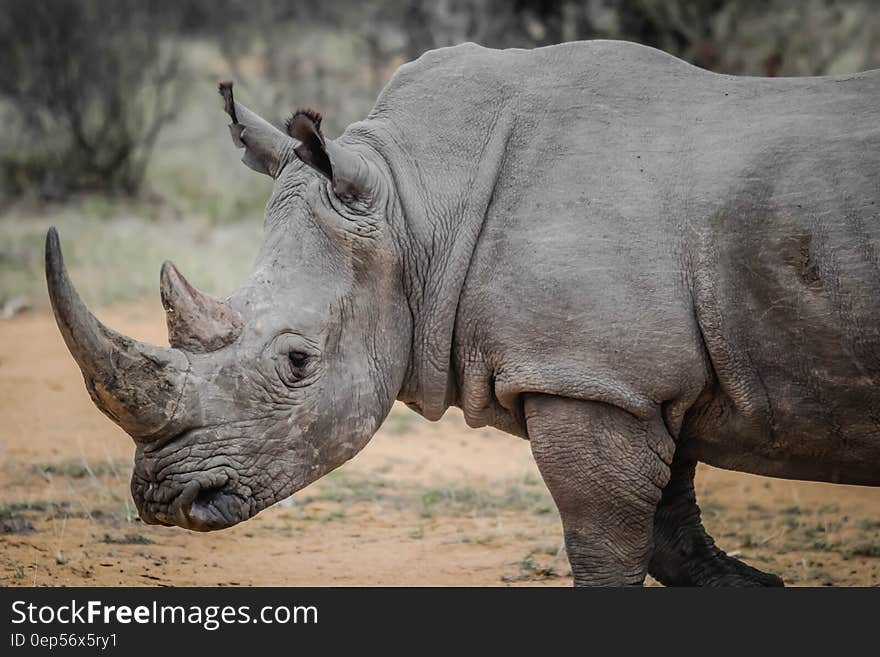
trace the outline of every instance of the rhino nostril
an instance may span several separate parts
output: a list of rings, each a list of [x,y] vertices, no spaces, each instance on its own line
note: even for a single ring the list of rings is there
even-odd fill
[[[209,506],[216,503],[223,494],[223,486],[218,486],[216,487],[206,488],[201,490],[193,501],[191,507],[202,507]]]

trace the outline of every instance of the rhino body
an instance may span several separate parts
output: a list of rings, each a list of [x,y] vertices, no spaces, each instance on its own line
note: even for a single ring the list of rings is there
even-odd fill
[[[692,457],[719,467],[773,476],[866,485],[880,485],[880,112],[880,71],[835,78],[766,79],[725,76],[704,72],[649,48],[613,43],[594,43],[511,53],[462,48],[445,56],[450,96],[464,70],[497,109],[479,128],[484,135],[511,130],[501,138],[490,136],[472,176],[493,180],[492,198],[470,232],[479,233],[457,307],[451,396],[472,426],[493,424],[528,435],[521,410],[524,395],[539,393],[614,405],[644,419],[660,412],[670,434]],[[433,87],[445,76],[419,73]]]
[[[233,100],[230,86],[223,90],[234,136],[250,166],[277,179],[267,211],[264,244],[249,282],[223,303],[200,295],[168,264],[161,279],[173,348],[162,350],[114,334],[87,313],[66,278],[55,233],[47,241],[47,276],[58,323],[98,406],[134,436],[138,446],[132,490],[145,521],[215,530],[243,520],[347,460],[366,444],[397,397],[431,420],[459,405],[470,427],[490,425],[530,440],[538,466],[561,512],[575,584],[640,584],[648,571],[666,584],[774,585],[782,582],[724,555],[702,527],[692,485],[696,462],[763,475],[868,485],[880,483],[880,71],[828,78],[761,79],[712,74],[648,47],[597,40],[528,50],[496,51],[469,44],[427,53],[398,71],[367,118],[333,141],[324,139],[315,113],[296,113],[282,133]],[[118,354],[110,363],[93,355],[103,348]]]

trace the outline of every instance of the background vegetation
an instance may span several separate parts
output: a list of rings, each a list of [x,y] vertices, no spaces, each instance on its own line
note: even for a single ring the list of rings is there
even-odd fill
[[[238,165],[214,88],[219,78],[235,79],[241,99],[277,121],[298,105],[319,107],[331,137],[365,114],[396,67],[429,49],[472,40],[492,47],[531,47],[578,39],[619,37],[659,47],[702,67],[720,72],[755,75],[824,75],[880,67],[880,14],[872,1],[786,0],[387,0],[290,1],[250,0],[1,0],[0,5],[0,172],[0,311],[8,316],[26,307],[46,304],[42,278],[41,243],[47,225],[58,224],[77,280],[89,302],[101,303],[153,293],[161,259],[172,257],[198,286],[216,292],[229,292],[246,273],[260,238],[260,215],[270,189],[269,181]]]

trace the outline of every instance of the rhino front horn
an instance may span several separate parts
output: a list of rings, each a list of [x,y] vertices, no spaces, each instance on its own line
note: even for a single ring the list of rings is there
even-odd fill
[[[169,260],[162,265],[160,280],[162,302],[165,309],[169,335],[169,343],[173,347],[194,353],[201,353],[214,351],[227,345],[234,341],[240,333],[243,325],[240,315],[226,304],[199,291],[188,282]]]
[[[88,390],[97,407],[134,438],[144,440],[173,430],[171,424],[181,404],[189,361],[181,351],[138,342],[105,326],[89,311],[72,285],[65,268],[57,231],[54,227],[47,232],[45,262],[48,290],[56,321],[67,347],[81,370]]]

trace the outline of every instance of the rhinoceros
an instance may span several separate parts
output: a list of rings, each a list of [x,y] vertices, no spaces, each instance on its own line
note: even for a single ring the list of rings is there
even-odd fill
[[[300,109],[279,129],[234,100],[230,82],[220,86],[233,137],[249,167],[274,179],[261,248],[248,281],[222,302],[198,291],[167,261],[160,272],[170,348],[143,344],[103,326],[82,303],[66,274],[55,229],[46,238],[46,274],[57,324],[97,407],[134,438],[136,448],[131,490],[143,521],[205,531],[231,527],[309,484],[359,453],[398,399],[432,421],[457,405],[472,428],[490,425],[527,440],[561,516],[575,585],[641,585],[647,573],[668,585],[781,585],[782,581],[725,555],[702,526],[693,485],[696,463],[777,477],[866,485],[880,482],[880,71],[833,77],[766,79],[709,73],[647,46],[596,40],[529,50],[494,50],[468,44],[428,52],[395,73],[367,117],[333,140],[323,136],[319,113]]]

